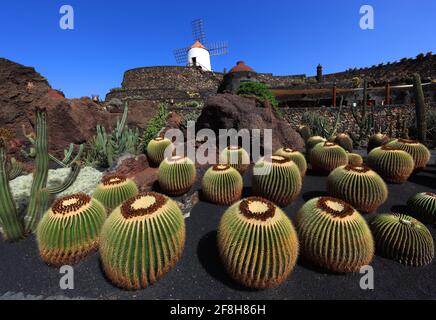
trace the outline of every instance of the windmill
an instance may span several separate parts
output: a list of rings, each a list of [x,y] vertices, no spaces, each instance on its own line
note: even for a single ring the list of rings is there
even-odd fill
[[[174,54],[177,64],[184,64],[190,66],[197,66],[201,68],[206,71],[212,71],[210,59],[211,56],[217,56],[224,55],[228,53],[228,41],[222,41],[210,43],[206,43],[204,28],[204,23],[202,19],[198,19],[191,22],[194,41],[195,43],[190,47],[183,48],[174,50]]]

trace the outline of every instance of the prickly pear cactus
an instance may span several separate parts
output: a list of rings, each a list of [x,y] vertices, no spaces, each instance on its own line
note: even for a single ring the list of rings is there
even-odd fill
[[[224,205],[230,205],[240,199],[243,191],[243,179],[238,171],[229,165],[215,165],[207,170],[202,180],[202,192],[206,199],[213,203]]]
[[[166,194],[175,196],[184,194],[190,190],[194,184],[196,179],[196,169],[195,165],[192,160],[186,157],[174,156],[172,158],[166,159],[162,162],[159,168],[158,179],[159,185],[163,192]]]
[[[136,183],[132,180],[122,175],[116,174],[111,174],[103,177],[101,183],[97,185],[96,189],[93,194],[93,197],[100,201],[105,207],[111,210],[115,208],[121,204],[129,198],[138,194],[138,189]]]
[[[307,163],[305,158],[304,155],[297,150],[290,148],[279,148],[274,154],[274,155],[281,156],[287,159],[294,161],[295,163],[299,168],[301,176],[303,177],[306,175],[307,167]]]

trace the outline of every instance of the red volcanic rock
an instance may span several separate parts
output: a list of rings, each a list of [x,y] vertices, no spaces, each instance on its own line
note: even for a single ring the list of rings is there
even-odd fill
[[[167,118],[166,128],[180,128],[183,119],[182,118],[178,113],[174,112],[170,112]]]

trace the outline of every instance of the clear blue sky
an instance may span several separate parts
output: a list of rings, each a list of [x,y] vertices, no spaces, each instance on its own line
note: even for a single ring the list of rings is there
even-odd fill
[[[212,59],[213,68],[218,71],[232,67],[237,60],[244,60],[259,72],[271,72],[278,75],[306,73],[313,76],[317,63],[323,64],[325,73],[341,71],[350,67],[368,66],[405,57],[413,57],[421,52],[436,51],[436,0],[372,0],[368,1],[348,0],[236,0],[207,1],[203,0],[175,1],[162,0],[158,1],[136,0],[111,1],[97,0],[23,0],[7,1],[0,1],[0,56],[34,67],[47,78],[53,87],[64,91],[68,98],[94,94],[98,94],[103,98],[110,88],[120,86],[124,70],[137,67],[159,65],[174,65],[173,49],[188,46],[192,41],[190,21],[201,16],[205,21],[206,35],[209,41],[228,40],[230,45],[229,55]],[[59,8],[65,4],[72,5],[75,11],[75,31],[62,31],[59,26]],[[360,8],[364,4],[373,5],[375,12],[375,30],[363,31],[359,28]]]

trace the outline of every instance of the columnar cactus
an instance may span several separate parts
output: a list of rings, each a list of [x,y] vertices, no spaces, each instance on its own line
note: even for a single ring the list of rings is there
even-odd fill
[[[352,152],[353,150],[353,141],[348,134],[342,133],[341,133],[337,135],[334,141],[334,143],[338,144],[340,146],[344,149],[349,152]]]
[[[310,137],[306,142],[306,156],[309,161],[310,159],[310,151],[318,144],[322,142],[326,142],[328,140],[320,136],[312,136],[314,137]]]
[[[373,149],[368,156],[367,161],[367,165],[383,177],[386,181],[394,183],[403,183],[408,180],[414,169],[414,161],[411,155],[404,151],[392,146],[382,145],[384,146]]]
[[[410,213],[421,221],[425,223],[434,224],[436,223],[436,193],[432,192],[422,192],[424,193],[419,193],[413,196],[409,199],[407,203]]]
[[[375,217],[370,224],[376,243],[376,250],[382,255],[406,265],[415,266],[422,266],[430,263],[434,256],[434,244],[432,236],[428,229],[421,223],[417,220],[409,216],[402,214],[382,214]]]
[[[124,289],[133,290],[144,288],[156,282],[172,269],[181,257],[185,242],[185,222],[181,210],[173,200],[161,194],[148,192],[129,199],[113,211],[103,226],[100,238],[100,252],[103,269],[108,278],[116,285]]]
[[[232,204],[241,198],[243,187],[243,179],[238,171],[229,165],[215,165],[207,170],[202,179],[202,192],[206,199],[213,203],[224,205],[230,205]]]
[[[123,175],[117,174],[110,174],[103,177],[102,180],[94,192],[93,197],[100,201],[106,208],[112,210],[123,203],[126,200],[138,194],[138,188],[135,182]]]
[[[288,206],[293,201],[297,198],[301,191],[302,185],[302,180],[298,166],[293,161],[280,156],[272,156],[261,159],[256,163],[254,169],[259,173],[252,176],[252,187],[254,195],[264,197],[282,207]]]
[[[363,164],[363,158],[359,154],[353,153],[347,153],[348,159],[348,164],[350,165],[359,166]]]
[[[219,253],[225,267],[232,278],[248,287],[260,289],[275,287],[284,282],[293,269],[297,259],[299,248],[297,235],[291,221],[282,210],[267,200],[255,197],[251,197],[242,200],[231,206],[223,215],[218,228],[218,245]]]
[[[347,165],[348,163],[348,157],[346,151],[341,147],[334,143],[328,142],[320,143],[315,146],[310,153],[310,157],[313,170],[321,174],[329,174],[333,170],[340,166]]]
[[[388,197],[388,189],[386,184],[384,181],[376,172],[365,166],[354,166],[349,165],[339,167],[330,173],[327,180],[327,192],[334,197],[341,199],[350,204],[359,211],[366,213],[372,212],[385,203]]]
[[[431,156],[430,152],[426,146],[414,140],[398,139],[388,143],[388,145],[405,151],[411,155],[415,163],[415,170],[424,170],[427,165],[429,161]]]
[[[158,137],[153,139],[149,142],[149,143],[147,147],[147,155],[153,164],[158,165],[164,160],[165,156],[165,151],[168,147],[172,145],[172,141],[168,139],[163,137]]]
[[[44,215],[38,225],[37,230],[37,239],[40,256],[45,263],[52,266],[58,266],[75,264],[92,252],[98,248],[99,236],[101,229],[106,218],[106,212],[104,207],[99,201],[84,194],[79,193],[57,199],[49,210]]]
[[[370,230],[365,220],[353,207],[341,200],[329,197],[322,197],[310,200],[298,211],[296,218],[296,226],[300,241],[301,254],[309,261],[321,267],[331,271],[340,273],[349,272],[358,272],[362,266],[371,264],[374,254],[374,241]]]
[[[307,163],[305,158],[303,154],[302,154],[297,150],[290,148],[279,148],[274,154],[274,155],[281,156],[287,159],[294,161],[295,163],[298,167],[300,171],[301,176],[303,177],[306,175],[307,167]]]
[[[237,146],[229,146],[223,150],[220,154],[219,159],[220,164],[227,164],[232,166],[242,174],[248,169],[250,162],[250,157],[246,150],[241,147]]]
[[[381,133],[377,133],[369,137],[367,151],[368,154],[374,149],[383,145],[384,145],[389,142],[389,137],[386,135]]]
[[[174,156],[171,158],[164,159],[159,168],[158,179],[159,185],[163,192],[169,195],[173,195],[174,196],[183,194],[189,191],[194,184],[196,179],[196,169],[195,165],[192,160],[186,157]]]

